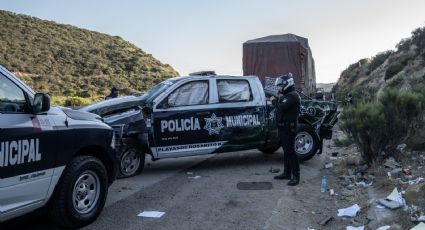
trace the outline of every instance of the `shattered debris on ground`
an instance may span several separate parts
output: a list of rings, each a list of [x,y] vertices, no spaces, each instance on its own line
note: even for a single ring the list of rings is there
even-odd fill
[[[328,152],[324,154],[324,170],[334,173],[338,177],[337,184],[333,184],[332,188],[337,195],[333,196],[339,200],[359,204],[362,208],[357,215],[353,217],[349,217],[353,223],[345,225],[355,227],[365,227],[365,229],[410,229],[425,220],[425,151],[410,151],[407,145],[401,144],[391,148],[391,152],[383,152],[383,161],[377,162],[369,165],[364,162],[357,147],[354,144],[346,147],[337,147],[331,146]],[[375,216],[364,216],[371,211]],[[345,222],[347,217],[343,217],[338,215],[337,219],[342,218]],[[385,218],[378,215],[390,215],[390,218]],[[378,195],[371,196],[371,194],[382,194],[382,196]]]

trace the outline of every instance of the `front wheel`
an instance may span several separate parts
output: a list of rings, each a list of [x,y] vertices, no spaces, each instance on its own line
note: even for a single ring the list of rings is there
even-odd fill
[[[100,160],[91,156],[77,156],[67,165],[62,177],[56,187],[54,195],[51,201],[50,215],[52,219],[56,224],[66,228],[79,228],[89,224],[95,220],[98,217],[104,206],[108,190],[108,175],[104,166]]]
[[[312,127],[306,124],[299,124],[298,128],[298,132],[295,138],[295,151],[300,161],[306,161],[310,159],[316,154],[318,146],[319,146],[319,139],[317,135]]]
[[[135,141],[129,141],[123,150],[121,150],[119,167],[119,173],[118,177],[121,178],[131,177],[136,175],[142,172],[144,166],[145,160],[145,155],[143,150],[139,147]]]

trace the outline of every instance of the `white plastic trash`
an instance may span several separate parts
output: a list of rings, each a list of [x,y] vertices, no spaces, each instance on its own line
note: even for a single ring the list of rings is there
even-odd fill
[[[360,210],[360,206],[357,204],[356,204],[352,206],[344,209],[340,209],[338,210],[338,214],[337,214],[339,217],[344,216],[351,217],[355,217]]]
[[[138,214],[139,217],[145,217],[154,218],[158,218],[162,217],[165,213],[166,212],[154,211],[143,211],[143,212]]]
[[[425,224],[421,222],[422,223],[420,223],[414,227],[410,229],[413,230],[425,230]]]
[[[347,226],[346,230],[364,230],[364,226],[356,227],[351,226]]]

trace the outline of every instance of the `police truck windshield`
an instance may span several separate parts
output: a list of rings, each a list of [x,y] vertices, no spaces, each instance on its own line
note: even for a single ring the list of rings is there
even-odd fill
[[[158,84],[145,93],[141,98],[146,100],[147,101],[153,101],[154,99],[168,88],[174,84],[178,81],[179,81],[179,78],[171,78],[173,79],[169,79]]]

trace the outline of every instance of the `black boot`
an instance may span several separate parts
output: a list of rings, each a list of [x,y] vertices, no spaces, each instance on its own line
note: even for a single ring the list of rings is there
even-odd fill
[[[279,175],[275,176],[274,175],[274,179],[281,180],[290,180],[291,178],[290,172],[286,170],[284,170],[284,172]]]
[[[299,184],[300,178],[300,173],[298,172],[299,173],[294,173],[292,178],[291,179],[288,183],[287,185],[290,186],[295,186]]]

